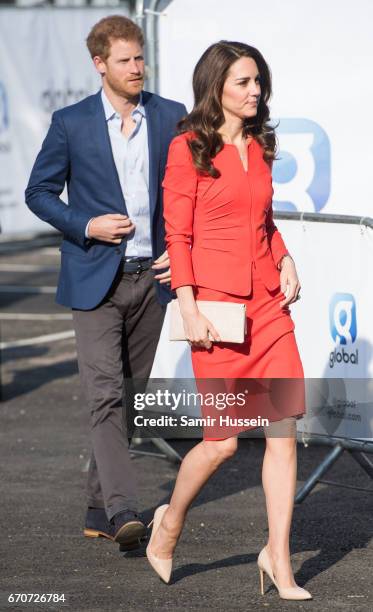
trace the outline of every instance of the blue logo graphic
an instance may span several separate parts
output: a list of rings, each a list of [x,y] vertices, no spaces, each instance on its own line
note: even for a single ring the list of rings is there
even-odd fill
[[[341,345],[352,343],[356,340],[357,334],[356,303],[352,294],[344,293],[335,293],[331,300],[329,309],[330,327],[331,334],[336,344]]]
[[[8,128],[9,124],[8,98],[7,97],[6,90],[4,85],[0,80],[0,134]]]
[[[281,119],[279,125],[276,129],[279,139],[280,150],[278,154],[279,159],[273,164],[273,178],[275,185],[275,198],[273,205],[278,210],[299,210],[307,212],[319,212],[326,204],[330,195],[331,171],[331,161],[330,142],[327,134],[316,122],[306,119]]]

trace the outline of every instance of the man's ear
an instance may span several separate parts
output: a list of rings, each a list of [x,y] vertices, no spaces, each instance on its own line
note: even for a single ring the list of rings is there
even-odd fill
[[[104,61],[99,56],[95,56],[93,59],[93,62],[97,71],[98,71],[101,76],[104,76],[106,72],[106,65]]]

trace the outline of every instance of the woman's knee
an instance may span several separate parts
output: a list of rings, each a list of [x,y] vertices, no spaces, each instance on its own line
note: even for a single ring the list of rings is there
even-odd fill
[[[237,437],[232,437],[222,440],[210,441],[206,440],[204,443],[205,449],[211,461],[218,464],[222,463],[234,455],[237,449]]]
[[[275,437],[268,436],[266,439],[266,451],[283,458],[290,456],[296,452],[297,441],[295,437]]]
[[[288,417],[281,420],[272,422],[268,425],[264,427],[264,431],[266,439],[275,438],[296,438],[297,433],[296,418],[294,417]]]

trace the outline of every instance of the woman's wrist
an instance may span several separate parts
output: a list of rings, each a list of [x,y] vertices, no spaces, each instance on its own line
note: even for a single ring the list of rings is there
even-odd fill
[[[281,271],[283,267],[284,263],[286,263],[286,260],[291,260],[289,261],[293,262],[293,260],[290,254],[286,253],[280,260],[277,265],[278,269]]]
[[[196,304],[193,305],[183,306],[180,305],[180,312],[182,317],[185,318],[196,316],[199,312]]]
[[[184,286],[176,289],[176,292],[179,303],[180,312],[183,318],[185,317],[194,316],[198,313],[198,308],[195,300],[192,286]]]

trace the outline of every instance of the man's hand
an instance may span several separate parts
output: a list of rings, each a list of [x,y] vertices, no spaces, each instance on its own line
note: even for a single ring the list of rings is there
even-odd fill
[[[289,255],[285,255],[281,263],[280,282],[281,286],[281,290],[285,296],[285,300],[279,303],[281,308],[285,307],[294,302],[298,299],[298,295],[301,287],[299,281],[293,259]]]
[[[126,215],[116,214],[106,214],[93,218],[88,227],[88,237],[102,241],[116,244],[120,244],[124,236],[128,236],[135,228],[135,226],[130,219]]]
[[[153,277],[158,280],[159,280],[160,284],[170,284],[171,280],[170,262],[167,250],[154,262],[151,269],[157,270],[161,270],[165,268],[169,268],[164,273],[158,274]]]

